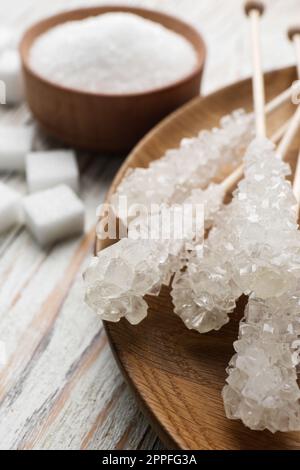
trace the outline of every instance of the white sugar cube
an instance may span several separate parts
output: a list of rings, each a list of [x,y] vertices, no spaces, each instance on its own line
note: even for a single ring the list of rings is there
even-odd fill
[[[9,229],[20,221],[21,205],[21,195],[6,185],[0,182],[0,233],[2,233]]]
[[[0,126],[0,171],[9,171],[14,170],[21,171],[25,171],[25,156],[32,148],[33,137],[34,131],[32,127],[18,126]]]
[[[44,246],[65,238],[82,233],[84,226],[84,207],[82,202],[70,188],[64,185],[59,186],[35,193],[26,197],[23,202],[25,224],[36,239],[40,245]]]
[[[76,192],[78,192],[79,186],[79,173],[75,154],[73,151],[63,150],[56,151],[45,151],[29,153],[26,158],[26,174],[29,192],[34,192],[44,190],[64,183]]]
[[[24,96],[24,90],[22,70],[21,62],[18,50],[6,50],[0,54],[0,79],[3,85],[4,82],[5,103],[9,104],[16,104],[23,100]]]

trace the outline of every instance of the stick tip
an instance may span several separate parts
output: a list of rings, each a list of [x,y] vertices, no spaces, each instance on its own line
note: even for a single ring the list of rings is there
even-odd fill
[[[293,41],[295,36],[298,35],[300,36],[300,25],[298,26],[291,27],[290,30],[289,28],[287,35],[288,33],[288,38],[292,41]]]
[[[260,1],[247,1],[245,4],[245,12],[248,17],[250,13],[250,12],[254,10],[260,12],[258,13],[262,16],[264,12],[265,8],[264,3]]]

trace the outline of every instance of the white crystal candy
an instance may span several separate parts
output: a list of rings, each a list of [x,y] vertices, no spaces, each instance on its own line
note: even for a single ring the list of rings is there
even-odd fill
[[[208,229],[213,225],[218,214],[223,205],[223,201],[225,194],[223,187],[220,185],[211,183],[205,190],[199,189],[194,189],[191,191],[190,196],[186,198],[183,204],[187,205],[191,205],[194,207],[201,204],[203,205],[204,213],[204,218],[205,228]],[[201,241],[202,244],[202,238]]]
[[[57,150],[53,151],[44,151],[29,153],[26,157],[26,175],[29,191],[32,192],[40,191],[46,189],[62,184],[66,185],[76,192],[78,192],[79,186],[79,172],[75,154],[73,151],[65,150]]]
[[[232,359],[227,370],[228,374],[227,383],[223,390],[223,398],[227,417],[231,419],[239,419],[252,430],[262,430],[267,429],[272,432],[300,431],[300,391],[297,381],[297,367],[300,361],[300,344],[299,340],[300,332],[300,292],[299,285],[296,291],[289,292],[279,297],[263,300],[251,297],[247,306],[244,319],[240,324],[238,340],[234,344],[236,354]]]
[[[32,148],[34,130],[32,127],[20,126],[8,126],[4,125],[0,127],[0,171],[10,171],[14,170],[21,171],[25,171],[25,156]]]
[[[296,283],[300,275],[300,235],[298,230],[296,202],[290,182],[284,178],[290,174],[290,167],[281,160],[280,156],[274,153],[273,145],[265,140],[265,143],[258,140],[251,145],[245,159],[245,179],[240,183],[239,188],[233,202],[233,217],[231,222],[235,228],[236,243],[233,276],[234,280],[245,294],[252,292],[257,296],[264,299],[270,297],[279,296]]]
[[[175,311],[182,319],[187,327],[203,332],[221,328],[229,320],[228,315],[235,307],[237,298],[243,293],[248,294],[253,292],[258,296],[265,298],[280,294],[295,283],[300,275],[300,238],[296,222],[295,201],[290,183],[284,178],[291,170],[275,153],[273,144],[266,140],[257,139],[250,146],[245,157],[245,176],[234,195],[233,201],[216,216],[215,224],[204,246],[203,259],[196,256],[191,258],[187,271],[176,275],[173,285],[172,295]]]
[[[146,295],[158,295],[163,284],[168,285],[173,274],[184,267],[195,242],[199,248],[204,232],[204,214],[210,217],[215,208],[215,202],[205,210],[202,205],[208,202],[206,191],[194,190],[183,206],[161,207],[160,211],[148,217],[133,220],[129,225],[128,238],[122,240],[111,247],[99,252],[97,257],[93,259],[92,264],[85,274],[86,288],[86,301],[90,307],[98,313],[103,320],[118,321],[125,316],[130,322],[136,324],[144,318],[147,312],[146,304],[142,297]],[[210,196],[215,195],[220,196],[220,190],[218,185],[211,185],[208,192]],[[115,269],[116,280],[108,279],[108,273],[112,268],[112,262]],[[135,302],[136,310],[132,310],[132,301]],[[118,274],[118,265],[122,268]],[[122,276],[126,277],[125,285]]]
[[[190,139],[184,139],[178,149],[170,150],[161,158],[152,162],[148,168],[140,168],[129,170],[111,201],[119,218],[127,225],[126,217],[128,213],[120,211],[120,197],[126,198],[128,208],[136,204],[140,204],[148,208],[152,204],[159,204],[166,203],[170,205],[177,202],[182,203],[194,188],[205,188],[216,175],[231,167],[235,167],[253,136],[253,117],[239,109],[221,120],[220,128],[216,128],[211,131],[201,131],[198,137]]]
[[[164,244],[148,240],[133,240],[126,238],[100,252],[92,261],[91,265],[86,271],[84,277],[86,284],[86,303],[104,320],[116,322],[125,317],[131,324],[137,324],[146,317],[148,308],[147,303],[143,298],[145,294],[158,294],[160,290],[161,280],[164,274],[161,269],[169,255]],[[156,263],[159,258],[160,262]]]
[[[21,203],[21,195],[6,185],[0,182],[0,233],[4,232],[20,221]]]
[[[62,185],[54,188],[35,193],[26,197],[23,203],[25,219],[26,225],[39,244],[44,246],[62,239],[80,234],[84,228],[84,207],[82,202],[72,190],[66,186]]]
[[[24,96],[24,88],[22,72],[21,62],[19,54],[17,50],[12,50],[8,49],[0,54],[0,80],[5,83],[5,88],[6,104],[16,104],[23,100]]]

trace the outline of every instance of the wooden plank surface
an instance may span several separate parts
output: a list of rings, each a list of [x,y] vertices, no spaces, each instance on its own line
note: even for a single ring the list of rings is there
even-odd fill
[[[46,251],[40,249],[25,230],[19,227],[0,237],[0,340],[6,344],[7,362],[0,370],[0,449],[143,449],[162,448],[161,444],[138,409],[134,399],[124,383],[111,354],[101,322],[83,303],[83,288],[81,275],[93,249],[95,215],[96,207],[103,199],[113,177],[122,161],[122,157],[116,158],[78,154],[82,175],[82,194],[87,210],[86,232],[84,237],[59,244]],[[247,28],[241,10],[242,0],[139,0],[126,3],[159,8],[173,13],[193,22],[204,34],[208,43],[209,56],[203,89],[205,93],[250,74]],[[263,21],[265,68],[270,69],[293,63],[293,50],[285,38],[285,29],[295,21],[299,12],[299,0],[267,0],[271,7]],[[14,26],[17,34],[21,34],[24,28],[42,16],[73,6],[108,3],[103,1],[31,0],[0,0],[1,12],[0,22]],[[0,107],[0,122],[13,123],[31,123],[31,118],[25,106],[15,108]],[[0,177],[23,193],[27,192],[23,177],[11,174]],[[37,131],[34,148],[50,148],[59,144],[50,141]]]

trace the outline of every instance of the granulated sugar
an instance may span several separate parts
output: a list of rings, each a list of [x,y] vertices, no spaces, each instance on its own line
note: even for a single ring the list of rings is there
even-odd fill
[[[65,86],[70,87],[84,91],[106,93],[131,93],[140,92],[168,85],[189,74],[195,67],[197,63],[197,57],[195,49],[184,37],[164,27],[159,24],[129,13],[108,13],[103,15],[82,20],[65,23],[54,28],[39,37],[34,44],[31,51],[31,66],[39,75]]]

